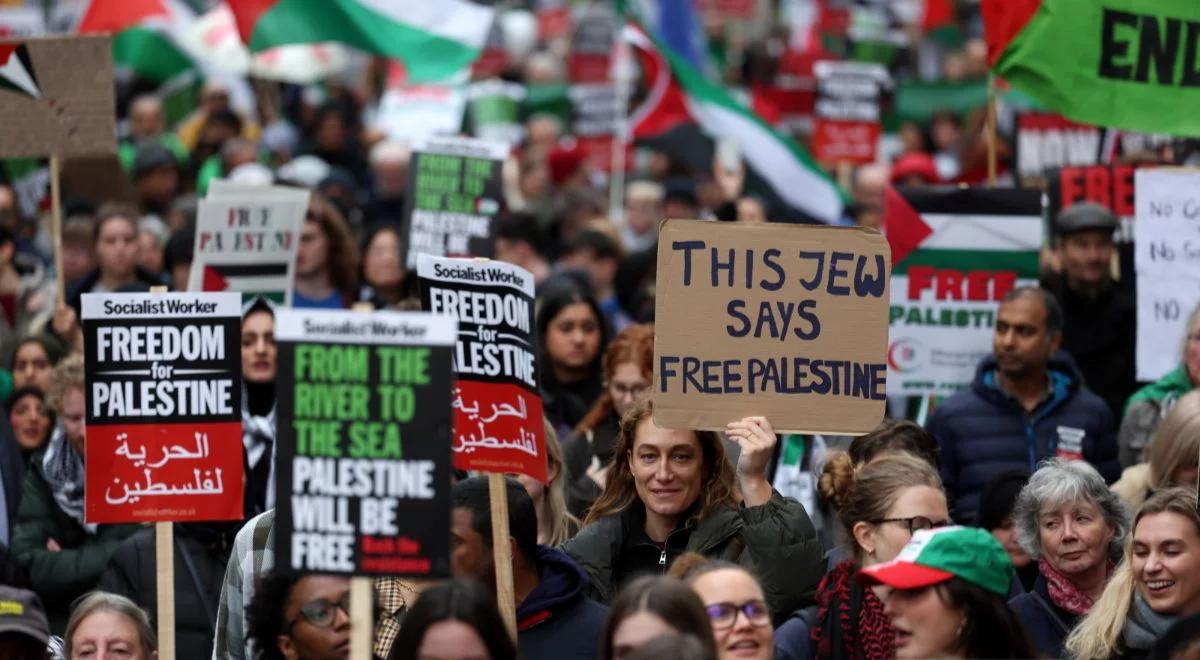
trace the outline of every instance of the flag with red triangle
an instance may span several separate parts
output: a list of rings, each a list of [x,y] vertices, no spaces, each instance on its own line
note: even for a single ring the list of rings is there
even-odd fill
[[[893,262],[888,363],[888,393],[909,395],[948,394],[970,385],[978,361],[990,353],[997,302],[1015,286],[1037,284],[1040,245],[1044,236],[1041,195],[1038,190],[940,187],[891,188],[885,193],[884,232],[892,248]]]
[[[0,44],[0,88],[26,94],[34,98],[41,98],[41,93],[26,45],[18,43]]]

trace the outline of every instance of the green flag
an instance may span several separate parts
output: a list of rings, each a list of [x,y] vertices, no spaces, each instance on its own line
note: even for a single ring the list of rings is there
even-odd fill
[[[1200,2],[1175,0],[984,0],[982,6],[992,69],[1007,82],[1037,99],[1040,103],[1076,121],[1143,132],[1200,136],[1200,36]]]

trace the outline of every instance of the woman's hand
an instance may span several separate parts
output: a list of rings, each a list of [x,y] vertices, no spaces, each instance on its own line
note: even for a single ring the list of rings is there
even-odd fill
[[[736,470],[739,485],[745,505],[749,507],[764,504],[771,499],[772,489],[766,473],[776,442],[775,433],[770,423],[765,417],[751,416],[729,423],[726,428],[726,436],[740,445],[741,451]]]

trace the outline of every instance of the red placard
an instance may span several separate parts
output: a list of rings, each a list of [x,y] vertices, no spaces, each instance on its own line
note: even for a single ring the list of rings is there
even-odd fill
[[[207,424],[111,425],[89,426],[86,438],[86,460],[89,474],[104,475],[103,479],[86,479],[86,520],[96,523],[115,523],[200,520],[235,520],[243,517],[242,436],[240,421]]]
[[[835,164],[843,162],[858,164],[874,162],[881,130],[880,123],[816,118],[814,122],[814,127],[812,147],[815,158],[825,164]]]
[[[545,483],[548,479],[546,456],[543,435],[543,411],[541,399],[520,386],[460,379],[456,383],[452,399],[455,435],[452,445],[453,466],[461,470],[526,474]]]

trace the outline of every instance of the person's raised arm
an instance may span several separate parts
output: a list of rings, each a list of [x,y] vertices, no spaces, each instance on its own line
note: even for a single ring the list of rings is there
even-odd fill
[[[726,428],[726,437],[739,444],[741,451],[736,468],[738,483],[745,506],[750,507],[765,504],[772,498],[772,487],[766,474],[777,439],[773,427],[765,417],[751,416],[729,423]]]

